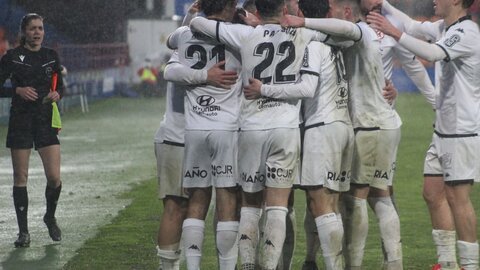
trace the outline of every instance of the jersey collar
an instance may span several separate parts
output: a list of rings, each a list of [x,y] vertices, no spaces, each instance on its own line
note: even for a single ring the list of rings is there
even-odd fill
[[[471,20],[471,15],[468,15],[464,16],[460,18],[449,26],[447,27],[445,31],[447,31],[451,28],[450,27],[454,26],[454,25],[466,20]]]

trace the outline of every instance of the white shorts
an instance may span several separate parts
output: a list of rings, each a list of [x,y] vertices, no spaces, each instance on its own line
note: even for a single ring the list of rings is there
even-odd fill
[[[241,149],[239,156],[239,165],[240,179],[243,191],[253,193],[261,191],[264,187],[283,188],[291,188],[297,175],[297,169],[299,162],[300,140],[300,136],[298,128],[279,128],[268,130],[241,131],[239,135],[239,149]]]
[[[184,152],[183,144],[166,142],[161,143],[155,143],[155,153],[157,164],[158,193],[159,199],[163,199],[167,196],[188,197],[183,191],[182,184],[182,168]]]
[[[353,158],[351,183],[354,184],[368,185],[379,189],[386,190],[392,183],[394,174],[396,167],[396,159],[397,151],[400,140],[400,128],[396,129],[386,130],[375,129],[377,130],[359,130],[355,132],[354,154]]]
[[[350,187],[351,169],[353,153],[353,146],[354,142],[353,127],[342,122],[334,122],[329,124],[310,128],[306,130],[304,139],[301,187],[316,186],[323,186],[332,190],[341,192],[348,191]]]
[[[214,130],[210,131],[192,130],[185,131],[185,154],[183,166],[183,186],[186,188],[201,188],[213,186],[218,188],[233,187],[237,185],[237,179],[238,175],[237,168],[238,142],[238,131],[228,131]]]
[[[440,176],[444,178],[444,181],[458,181],[473,180],[479,183],[480,171],[480,136],[470,137],[461,137],[449,138],[441,137],[434,133],[433,136],[432,141],[427,152],[424,165],[424,176]]]

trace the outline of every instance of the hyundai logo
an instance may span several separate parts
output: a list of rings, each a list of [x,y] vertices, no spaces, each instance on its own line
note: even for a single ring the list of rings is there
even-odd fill
[[[207,95],[203,95],[198,97],[197,96],[196,102],[201,106],[209,106],[215,103],[215,98],[211,96]]]

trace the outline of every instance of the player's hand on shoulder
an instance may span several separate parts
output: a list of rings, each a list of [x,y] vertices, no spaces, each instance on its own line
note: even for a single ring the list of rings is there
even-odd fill
[[[15,92],[17,94],[25,100],[30,101],[34,101],[38,99],[38,94],[34,88],[30,87],[16,87]]]
[[[245,15],[241,13],[238,14],[238,16],[242,19],[245,24],[251,26],[255,27],[259,25],[261,22],[259,18],[254,14],[251,13],[247,11],[245,11]]]
[[[297,16],[289,15],[285,15],[280,19],[280,23],[282,27],[304,27],[305,23],[305,19]]]
[[[238,74],[234,71],[224,71],[225,61],[222,61],[216,64],[207,71],[207,83],[214,86],[219,87],[226,89],[230,89],[231,85],[235,84],[238,78]]]
[[[246,86],[245,85],[243,90],[245,98],[248,100],[250,100],[257,99],[262,97],[261,90],[262,85],[263,85],[261,81],[253,78],[249,78],[249,85]]]

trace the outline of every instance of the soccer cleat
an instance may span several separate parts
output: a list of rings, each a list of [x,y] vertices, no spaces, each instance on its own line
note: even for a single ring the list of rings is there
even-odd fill
[[[14,243],[14,244],[16,248],[23,247],[29,247],[30,245],[30,237],[29,233],[20,233],[18,234],[18,238]]]
[[[459,267],[451,268],[442,268],[442,267],[440,263],[436,263],[438,264],[433,265],[432,270],[450,270],[448,269],[457,270],[464,270],[464,268],[457,268]]]
[[[302,270],[318,270],[318,268],[316,262],[312,261],[305,261],[302,266]]]
[[[46,218],[45,215],[43,219],[48,229],[49,235],[53,241],[61,241],[61,231],[56,222],[56,218]]]

